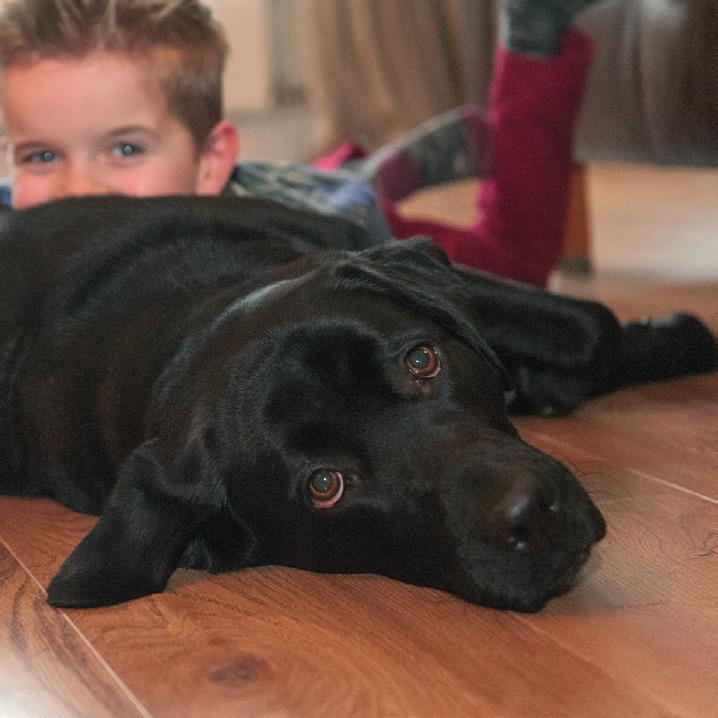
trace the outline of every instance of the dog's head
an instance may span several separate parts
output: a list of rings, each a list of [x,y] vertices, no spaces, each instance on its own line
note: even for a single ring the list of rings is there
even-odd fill
[[[238,297],[228,294],[204,310],[206,314],[159,384],[151,439],[125,464],[116,493],[98,526],[68,560],[50,589],[50,601],[62,606],[107,603],[160,589],[184,552],[184,563],[216,568],[273,563],[326,572],[375,572],[415,584],[440,588],[479,604],[531,612],[571,585],[590,548],[605,533],[604,519],[566,467],[523,442],[505,414],[507,380],[498,360],[464,312],[462,290],[449,268],[427,248],[408,245],[309,261],[281,271],[274,280]],[[162,517],[179,510],[187,536],[159,566],[128,566],[123,576],[116,555],[126,549],[116,531],[128,531],[122,512],[140,516],[156,500]],[[133,533],[147,533],[147,543],[173,542],[133,517]],[[106,571],[113,571],[112,588],[88,590],[88,585],[107,585]],[[137,553],[152,562],[155,549]],[[84,564],[92,564],[95,576],[88,576]]]

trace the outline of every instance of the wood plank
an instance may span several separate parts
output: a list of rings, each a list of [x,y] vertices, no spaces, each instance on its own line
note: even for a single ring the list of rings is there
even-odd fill
[[[104,609],[67,611],[72,621],[153,715],[194,716],[220,714],[313,716],[317,715],[588,716],[659,716],[665,707],[628,676],[609,675],[602,666],[579,655],[516,615],[475,607],[440,592],[408,586],[375,576],[322,576],[281,568],[264,568],[211,577],[197,572],[178,572],[167,593]],[[34,511],[33,502],[3,498],[0,502],[0,531],[13,546],[21,546],[22,560],[44,580],[63,556],[47,561],[52,548],[46,541],[22,541],[25,534],[51,536],[58,524],[63,546],[75,517],[65,509]]]
[[[576,591],[551,603],[543,613],[523,619],[613,675],[628,677],[673,711],[698,716],[712,715],[718,702],[718,653],[715,648],[718,644],[718,504],[686,493],[603,459],[551,437],[549,428],[540,432],[524,429],[522,433],[529,441],[573,467],[606,516],[609,532],[589,563],[590,573]]]
[[[563,443],[579,446],[597,456],[632,469],[645,472],[657,478],[713,499],[718,498],[718,374],[699,376],[627,389],[588,402],[571,416],[547,421],[535,417],[519,419],[518,425],[536,434],[554,437]]]
[[[0,716],[52,716],[58,718],[81,716],[95,717],[143,716],[142,710],[97,657],[91,648],[66,618],[46,604],[44,591],[0,542],[0,662]]]
[[[666,277],[716,278],[718,263],[718,244],[715,240],[715,232],[718,221],[718,204],[715,200],[718,189],[718,168],[694,168],[640,164],[590,163],[588,169],[588,202],[594,238],[593,251],[596,266],[603,271],[619,269],[636,273],[649,273]]]

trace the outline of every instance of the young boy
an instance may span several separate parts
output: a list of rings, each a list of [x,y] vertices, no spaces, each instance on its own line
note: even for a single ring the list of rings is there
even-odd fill
[[[10,185],[4,189],[4,200],[17,209],[68,196],[117,193],[138,196],[181,194],[257,194],[321,212],[346,215],[384,239],[427,233],[457,262],[542,286],[560,256],[574,124],[590,56],[588,41],[576,33],[565,33],[576,11],[593,0],[507,0],[506,49],[500,49],[487,122],[478,108],[466,108],[446,115],[403,140],[341,171],[335,157],[324,162],[332,171],[287,164],[235,162],[239,144],[235,128],[223,119],[221,82],[227,50],[223,32],[199,0],[6,0],[0,11],[0,104],[9,141]],[[480,196],[481,219],[469,228],[402,219],[392,203],[418,188],[464,176],[485,173],[491,163],[491,171]],[[380,211],[370,185],[379,193]]]
[[[25,0],[6,3],[0,19],[0,66],[2,70],[1,108],[9,141],[13,207],[20,208],[66,196],[113,193],[133,195],[184,194],[217,194],[223,190],[233,167],[238,148],[236,132],[230,124],[222,121],[221,80],[227,48],[222,32],[197,2],[160,2],[69,0]]]

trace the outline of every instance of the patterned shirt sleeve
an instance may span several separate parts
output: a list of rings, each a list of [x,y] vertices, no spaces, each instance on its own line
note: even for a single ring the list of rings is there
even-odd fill
[[[7,207],[11,206],[11,190],[9,181],[5,178],[0,178],[0,207]]]
[[[354,173],[342,170],[325,171],[306,165],[275,161],[271,162],[241,162],[237,164],[224,193],[235,195],[265,197],[296,208],[313,211],[323,214],[344,217],[361,225],[378,245],[391,240],[391,233],[384,214],[378,204],[372,187],[365,179]]]

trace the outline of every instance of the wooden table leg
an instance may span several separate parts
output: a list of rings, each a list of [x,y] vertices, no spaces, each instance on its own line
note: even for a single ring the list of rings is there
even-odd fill
[[[569,192],[568,208],[565,227],[563,252],[560,266],[560,270],[587,274],[591,272],[591,233],[588,206],[587,181],[587,170],[585,165],[577,165],[574,169],[572,174]]]

